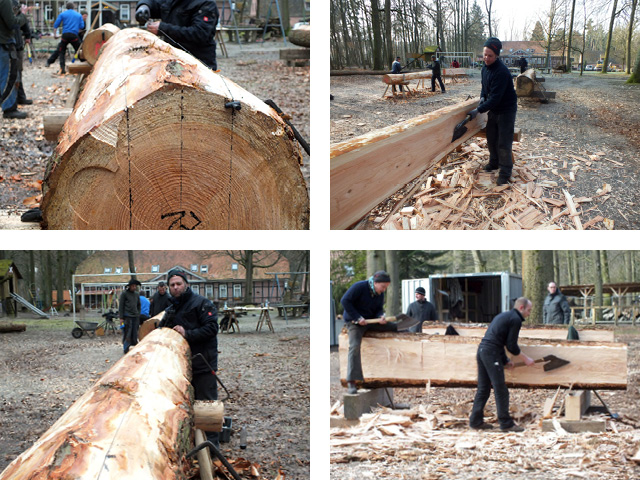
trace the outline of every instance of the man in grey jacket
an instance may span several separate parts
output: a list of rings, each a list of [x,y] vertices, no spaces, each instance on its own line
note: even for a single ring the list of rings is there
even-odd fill
[[[548,286],[549,295],[545,299],[543,307],[543,324],[569,324],[570,322],[571,311],[567,299],[559,290],[554,282],[550,282]]]
[[[416,301],[411,303],[408,308],[406,313],[408,316],[420,321],[421,322],[408,330],[415,333],[422,333],[422,326],[424,321],[435,321],[438,319],[436,310],[433,304],[426,299],[426,290],[422,287],[416,287],[415,294]]]
[[[123,336],[123,349],[125,354],[128,353],[130,347],[138,344],[138,333],[141,309],[141,304],[137,288],[142,284],[137,280],[131,279],[128,283],[120,296],[119,307],[119,317],[122,321],[124,325]]]

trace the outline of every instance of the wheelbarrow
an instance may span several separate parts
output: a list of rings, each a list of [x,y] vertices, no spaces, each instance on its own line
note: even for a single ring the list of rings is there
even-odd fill
[[[77,339],[81,338],[85,332],[86,333],[91,335],[95,335],[96,330],[100,324],[98,322],[76,321],[74,323],[78,326],[72,329],[72,336]]]

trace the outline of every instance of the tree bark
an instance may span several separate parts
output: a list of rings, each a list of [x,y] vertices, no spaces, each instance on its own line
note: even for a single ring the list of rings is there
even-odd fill
[[[476,250],[472,250],[472,254],[474,263],[474,270],[476,273],[485,272],[487,271],[486,265],[486,261],[483,258],[481,252]]]
[[[542,308],[547,291],[547,284],[551,281],[548,277],[553,270],[553,256],[551,251],[547,250],[524,250],[522,253],[522,269],[523,293],[532,303],[532,310],[526,324],[531,324],[542,323]]]
[[[575,250],[571,250],[570,252],[571,258],[572,256],[573,262],[572,260],[574,271],[574,281],[576,285],[579,285],[581,281],[580,276],[580,266],[578,262],[578,258],[577,251]]]
[[[510,272],[513,273],[518,273],[517,262],[516,252],[513,250],[509,250],[509,264]]]
[[[131,274],[131,279],[137,279],[136,272],[135,262],[134,257],[134,253],[131,249],[126,252],[128,253],[128,257],[129,271]]]
[[[310,25],[303,25],[296,29],[290,30],[288,37],[289,41],[295,45],[310,48]]]
[[[594,267],[594,294],[593,305],[596,307],[603,306],[603,284],[602,271],[600,251],[594,249],[593,253]],[[594,308],[594,312],[595,322],[601,321],[602,317],[602,309],[598,308]]]
[[[535,88],[536,84],[536,75],[535,71],[532,67],[516,77],[516,82],[515,87],[517,96],[522,97],[527,97],[531,95]]]
[[[390,276],[391,282],[386,292],[386,311],[387,315],[395,315],[401,311],[401,285],[398,265],[397,250],[385,250],[385,256],[387,272]]]
[[[559,254],[557,250],[553,250],[552,252],[553,260],[553,280],[557,285],[561,285],[562,284],[562,280],[560,276],[561,269],[560,266],[560,261]]]
[[[611,283],[609,271],[609,264],[607,251],[601,249],[600,254],[602,276],[602,280],[603,284],[607,284]],[[603,293],[603,305],[611,305],[611,294],[607,293]]]
[[[615,22],[615,18],[617,15],[616,8],[617,10],[617,0],[614,0],[613,5],[610,22],[607,39],[607,43],[604,56],[603,65],[600,73],[607,73],[607,68],[612,39],[614,26]]]
[[[72,114],[65,125],[58,145],[48,165],[44,184],[43,215],[46,227],[54,229],[308,229],[309,211],[308,192],[298,164],[301,158],[291,130],[273,109],[229,80],[208,69],[189,54],[173,48],[152,34],[140,29],[125,29],[113,36],[105,45]],[[238,102],[239,110],[227,106],[230,99]]]
[[[382,43],[381,24],[378,0],[371,0],[371,15],[373,35],[373,70],[381,70],[384,68],[383,64]]]
[[[193,445],[191,438],[192,392],[190,377],[189,346],[185,339],[173,330],[164,328],[155,331],[149,335],[127,355],[121,358],[95,385],[74,403],[52,427],[31,447],[14,460],[0,476],[1,480],[20,478],[26,480],[44,478],[99,478],[104,480],[131,478],[160,478],[167,480],[183,478],[185,454]]]

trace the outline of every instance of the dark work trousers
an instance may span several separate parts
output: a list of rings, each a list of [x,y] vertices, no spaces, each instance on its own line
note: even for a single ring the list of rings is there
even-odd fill
[[[396,84],[392,85],[392,92],[395,93],[396,93],[396,85],[394,85]],[[399,89],[402,94],[403,91],[403,85],[401,84],[399,84]]]
[[[18,68],[18,76],[16,82],[17,93],[17,97],[18,103],[26,100],[27,98],[24,90],[22,78],[23,66],[24,49],[17,50]]]
[[[363,336],[368,331],[397,331],[397,325],[393,323],[381,324],[371,324],[363,326],[350,323],[348,325],[349,348],[348,357],[347,376],[346,378],[347,382],[364,381],[362,369],[360,350]]]
[[[125,354],[128,353],[130,347],[138,344],[139,317],[124,316],[123,343],[123,349]]]
[[[509,428],[515,424],[509,413],[509,392],[505,383],[504,368],[502,361],[502,352],[496,348],[488,348],[484,346],[479,346],[477,354],[478,378],[478,386],[474,401],[469,423],[471,427],[477,427],[484,423],[484,408],[490,396],[491,390],[493,388],[498,417],[501,429]]]
[[[511,176],[513,166],[512,155],[512,147],[516,114],[516,111],[498,114],[489,111],[486,129],[487,143],[490,155],[489,164],[492,167],[499,167],[499,177],[508,180]]]
[[[65,57],[68,44],[71,44],[76,52],[77,52],[81,44],[79,37],[75,34],[71,33],[62,33],[61,39],[55,52],[51,55],[47,61],[49,65],[53,64],[55,60],[59,58],[61,72],[65,73]]]
[[[432,92],[435,92],[436,86],[436,79],[438,80],[442,93],[446,93],[445,88],[441,75],[436,75],[438,76],[432,76],[431,81],[431,86]]]
[[[208,372],[193,374],[192,385],[194,388],[194,395],[196,400],[217,400],[218,396],[217,391],[217,382],[214,375]],[[219,432],[204,432],[206,436],[207,440],[211,441],[219,449]]]

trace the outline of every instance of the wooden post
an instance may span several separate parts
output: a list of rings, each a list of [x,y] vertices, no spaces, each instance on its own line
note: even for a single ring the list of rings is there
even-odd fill
[[[197,452],[197,457],[200,470],[200,476],[201,480],[213,480],[212,464],[212,460],[210,455],[209,448],[204,448]],[[207,440],[202,430],[196,428],[195,435],[195,442],[196,446]]]
[[[185,454],[192,446],[191,436],[192,390],[190,383],[191,370],[188,343],[181,335],[170,329],[159,329],[152,333],[117,362],[93,387],[77,400],[39,440],[10,464],[0,476],[1,480],[20,479],[24,480],[76,478],[109,479],[139,478],[171,480],[183,478]]]
[[[578,391],[573,391],[568,393],[565,399],[565,416],[566,420],[571,420],[575,421],[580,420],[590,405],[590,390],[580,390]]]
[[[106,44],[60,137],[60,141],[47,167],[43,189],[42,211],[46,227],[52,229],[248,229],[306,229],[309,225],[309,198],[300,167],[301,155],[291,129],[272,108],[231,81],[213,72],[189,54],[174,48],[149,32],[138,29],[125,29],[115,34]]]

